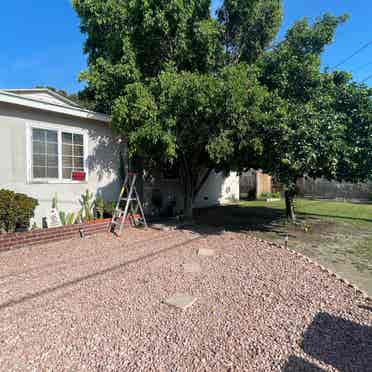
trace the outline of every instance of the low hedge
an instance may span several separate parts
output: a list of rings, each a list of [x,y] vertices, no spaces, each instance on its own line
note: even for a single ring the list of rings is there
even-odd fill
[[[26,196],[28,195],[13,192],[13,191],[2,189],[0,191],[0,231],[13,232],[20,228],[23,229],[29,229],[30,225],[30,221],[34,214],[35,209],[38,205],[38,201],[36,199]]]

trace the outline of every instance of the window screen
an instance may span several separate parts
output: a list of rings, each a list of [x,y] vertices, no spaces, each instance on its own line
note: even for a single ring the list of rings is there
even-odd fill
[[[58,179],[58,135],[57,131],[38,129],[33,128],[32,133],[32,145],[33,151],[32,155],[33,161],[32,166],[33,178],[47,178]]]
[[[77,171],[84,172],[84,140],[83,135],[79,134],[68,133],[62,132],[62,175],[63,179],[72,179],[72,173]]]

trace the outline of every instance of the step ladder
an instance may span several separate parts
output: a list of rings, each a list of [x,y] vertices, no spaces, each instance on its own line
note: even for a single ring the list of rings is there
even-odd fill
[[[128,215],[131,226],[142,226],[147,227],[147,223],[139,196],[136,189],[137,173],[127,173],[124,183],[121,189],[114,213],[111,221],[109,225],[109,232],[113,233],[119,236],[121,235],[125,225]],[[138,214],[138,209],[141,217],[136,219],[136,214]],[[124,209],[122,208],[124,203],[125,203]]]

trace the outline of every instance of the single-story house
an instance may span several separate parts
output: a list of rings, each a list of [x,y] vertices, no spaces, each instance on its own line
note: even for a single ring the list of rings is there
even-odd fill
[[[35,221],[38,227],[42,225],[42,219],[50,213],[53,198],[57,195],[59,209],[68,212],[77,212],[80,208],[79,200],[82,193],[89,189],[95,196],[100,195],[107,201],[116,200],[120,189],[120,154],[125,146],[117,141],[110,128],[110,117],[84,109],[65,97],[47,89],[0,89],[0,189],[7,189],[26,194],[37,199],[40,203],[35,212]],[[226,177],[220,173],[212,173],[196,199],[196,206],[203,207],[214,205],[239,198],[239,177],[235,172]],[[151,194],[155,188],[161,192],[164,200],[173,200],[179,210],[183,208],[183,200],[179,178],[160,177],[153,182],[142,182],[142,192],[146,213],[152,213]]]

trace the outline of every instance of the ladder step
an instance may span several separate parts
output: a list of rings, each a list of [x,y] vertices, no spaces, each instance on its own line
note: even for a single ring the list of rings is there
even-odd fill
[[[144,215],[142,205],[137,192],[135,185],[137,177],[137,173],[132,173],[127,175],[121,190],[112,219],[110,226],[111,232],[114,232],[116,226],[120,227],[120,234],[125,225],[127,221],[132,225],[142,225],[147,226],[146,219]],[[138,211],[138,207],[142,218],[135,218],[134,216]],[[123,203],[120,202],[125,202],[125,210],[123,208]],[[137,203],[134,206],[131,202]]]

